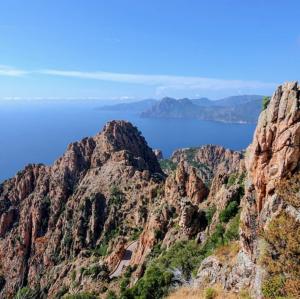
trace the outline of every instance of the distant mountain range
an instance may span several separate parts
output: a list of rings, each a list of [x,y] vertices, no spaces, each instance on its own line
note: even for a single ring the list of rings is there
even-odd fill
[[[211,100],[207,98],[191,99],[186,98],[182,99],[176,99],[168,97],[158,100],[149,99],[135,102],[118,104],[109,106],[100,107],[99,109],[103,111],[129,111],[139,113],[141,117],[150,118],[172,118],[195,119],[216,121],[234,123],[256,123],[261,109],[263,95],[241,95],[228,97],[218,100]]]
[[[97,108],[97,110],[108,111],[127,111],[138,112],[142,112],[148,109],[149,109],[157,103],[159,101],[152,99],[146,99],[140,101],[125,103],[120,103],[112,105],[108,105],[101,107]]]

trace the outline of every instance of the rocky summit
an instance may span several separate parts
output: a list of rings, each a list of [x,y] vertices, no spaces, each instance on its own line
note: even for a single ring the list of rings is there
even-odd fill
[[[151,149],[137,128],[125,121],[110,121],[99,134],[69,145],[64,155],[51,166],[32,164],[0,185],[0,298],[146,298],[300,298],[300,284],[300,175],[299,171],[300,151],[300,88],[297,82],[290,82],[278,87],[260,115],[253,141],[246,151],[238,152],[211,145],[195,148],[180,149],[174,152],[170,159],[163,159],[161,151]]]

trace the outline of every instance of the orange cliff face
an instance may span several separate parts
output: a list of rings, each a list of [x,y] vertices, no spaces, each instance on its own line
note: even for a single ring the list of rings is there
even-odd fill
[[[250,181],[254,186],[256,193],[257,212],[261,212],[269,195],[274,192],[276,181],[281,179],[294,172],[299,167],[300,149],[300,87],[297,82],[290,82],[278,87],[271,100],[267,108],[261,113],[255,133],[253,142],[249,147],[247,152],[246,165]]]
[[[291,82],[280,85],[273,95],[266,109],[261,112],[252,143],[248,148],[246,154],[245,162],[247,173],[246,193],[242,205],[243,208],[241,216],[242,227],[241,234],[242,246],[246,252],[255,258],[256,254],[258,231],[265,228],[265,226],[272,217],[277,212],[282,208],[282,201],[278,195],[276,189],[277,184],[294,173],[299,170],[300,152],[300,88],[297,82]]]

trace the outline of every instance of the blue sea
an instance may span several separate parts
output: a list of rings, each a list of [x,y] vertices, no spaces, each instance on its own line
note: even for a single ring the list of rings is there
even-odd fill
[[[165,157],[169,157],[176,148],[193,147],[208,144],[215,144],[236,150],[245,149],[251,141],[255,128],[255,124],[227,124],[207,121],[174,119],[145,119],[134,113],[124,112],[105,112],[96,109],[100,103],[79,101],[55,101],[51,102],[25,101],[1,101],[0,106],[0,182],[15,175],[15,173],[29,163],[38,163],[51,164],[65,151],[68,144],[74,141],[79,140],[87,136],[92,136],[99,132],[107,121],[115,119],[128,120],[138,127],[151,147],[161,149]]]

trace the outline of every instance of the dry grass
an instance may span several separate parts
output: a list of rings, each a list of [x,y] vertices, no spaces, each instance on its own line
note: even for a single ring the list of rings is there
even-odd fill
[[[236,257],[238,253],[240,248],[239,243],[238,241],[235,241],[217,248],[214,254],[220,261],[229,265],[233,265],[236,261]]]
[[[295,174],[289,178],[281,180],[277,185],[277,192],[280,197],[287,203],[295,207],[296,208],[300,208],[300,173],[296,173],[298,174]]]
[[[182,287],[177,289],[172,293],[165,298],[168,299],[207,299],[206,294],[206,289],[202,289],[194,287]],[[245,295],[241,295],[223,290],[219,285],[216,285],[211,288],[215,290],[216,296],[212,298],[217,299],[232,299],[251,298]]]

